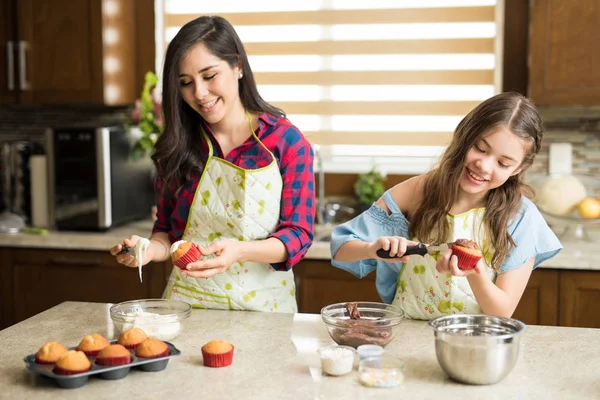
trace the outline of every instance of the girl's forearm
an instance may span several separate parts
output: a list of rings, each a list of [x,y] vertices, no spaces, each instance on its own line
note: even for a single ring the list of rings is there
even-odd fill
[[[164,232],[156,232],[150,236],[150,247],[152,251],[152,261],[160,262],[165,261],[170,258],[170,250],[171,244],[168,237],[168,234]]]
[[[239,261],[259,262],[272,264],[286,261],[288,257],[287,249],[281,240],[275,237],[271,237],[264,240],[257,240],[245,242],[240,242],[239,257]]]
[[[517,305],[510,298],[507,293],[494,284],[485,274],[476,274],[474,273],[467,276],[468,281],[479,305],[484,314],[506,317],[511,317]]]
[[[371,243],[356,239],[348,242],[341,246],[335,254],[334,257],[335,260],[343,262],[354,262],[366,259],[372,258],[374,257],[370,254],[371,248]]]

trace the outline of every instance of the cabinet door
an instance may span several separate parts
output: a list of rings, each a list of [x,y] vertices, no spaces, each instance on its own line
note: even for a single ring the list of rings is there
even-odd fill
[[[600,328],[600,313],[597,308],[600,303],[600,271],[568,271],[562,270],[560,277],[560,325],[564,326],[575,327]]]
[[[137,268],[128,268],[117,263],[114,258],[107,252],[36,250],[27,251],[15,249],[13,261],[13,298],[11,303],[14,308],[14,324],[65,301],[77,301],[115,303],[123,301],[144,298],[157,298],[161,296],[166,281],[164,263],[151,263],[143,268],[143,284],[139,281]]]
[[[547,269],[536,269],[532,274],[518,306],[513,315],[513,317],[527,324],[534,325],[539,325],[558,326],[558,303],[559,271]]]
[[[0,21],[3,21],[0,25],[0,104],[11,104],[17,102],[16,70],[17,66],[16,61],[16,26],[15,21],[16,17],[13,0],[0,0]]]
[[[539,105],[560,105],[564,106],[581,105],[598,105],[600,97],[600,52],[597,47],[600,36],[600,0],[579,0],[575,1],[555,0],[536,0],[531,2],[530,59],[529,77],[530,81],[529,94]]]
[[[355,301],[367,301],[382,302],[377,292],[375,282],[375,274],[371,274],[364,278],[360,279],[349,273],[331,265],[329,261],[304,260],[294,267],[294,272],[296,279],[296,288],[299,313],[320,313],[321,308],[327,305],[340,302]]]

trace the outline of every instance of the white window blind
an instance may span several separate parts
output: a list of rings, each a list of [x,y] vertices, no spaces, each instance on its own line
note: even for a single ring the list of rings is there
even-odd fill
[[[447,143],[460,119],[481,101],[499,92],[500,83],[501,29],[500,0],[324,0],[283,1],[279,0],[228,0],[217,2],[178,0],[162,0],[161,9],[156,10],[160,29],[157,57],[161,65],[166,46],[183,24],[201,15],[221,15],[232,23],[245,45],[261,95],[269,102],[283,109],[291,120],[315,144],[433,145],[439,146]]]

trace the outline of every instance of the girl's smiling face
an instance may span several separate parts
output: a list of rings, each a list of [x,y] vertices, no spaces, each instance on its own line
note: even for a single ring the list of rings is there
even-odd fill
[[[460,188],[463,193],[483,198],[487,192],[504,184],[510,177],[519,173],[525,156],[527,147],[523,140],[514,134],[504,126],[500,126],[491,129],[483,135],[467,153],[464,170],[459,182]]]
[[[243,109],[239,95],[239,86],[240,70],[239,66],[231,67],[228,63],[209,52],[201,42],[190,49],[186,56],[179,61],[179,78],[181,94],[186,103],[211,125],[218,124],[234,110],[238,108]]]

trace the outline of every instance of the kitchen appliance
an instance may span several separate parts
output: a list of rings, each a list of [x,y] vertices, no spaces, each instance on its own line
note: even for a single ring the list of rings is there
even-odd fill
[[[46,133],[46,145],[48,169],[49,207],[49,224],[59,230],[104,230],[134,220],[151,217],[151,206],[155,203],[151,176],[154,166],[149,158],[134,160],[130,155],[133,139],[123,126],[91,127],[79,127],[50,128]]]

